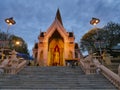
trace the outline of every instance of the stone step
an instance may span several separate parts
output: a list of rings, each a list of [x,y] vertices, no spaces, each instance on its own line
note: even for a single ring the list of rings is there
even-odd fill
[[[97,89],[103,90],[107,89],[108,90],[112,89],[113,90],[117,90],[105,77],[100,74],[85,75],[81,69],[80,67],[73,68],[69,67],[27,67],[22,70],[22,71],[15,75],[0,75],[0,89],[40,89],[51,90],[55,89],[70,90],[79,90],[83,89],[87,90],[95,90],[93,89],[99,90]]]
[[[17,86],[1,86],[2,89],[28,89],[26,90],[31,89],[40,89],[38,90],[42,89],[43,90],[50,89],[54,90],[54,89],[58,90],[62,89],[67,90],[77,90],[75,89],[79,90],[83,89],[87,90],[85,89],[91,90],[89,89],[94,90],[94,89],[97,90],[118,90],[113,87],[100,86],[92,85],[52,85],[54,84],[50,85],[46,84],[47,85],[41,85],[37,84],[39,85],[31,85]]]

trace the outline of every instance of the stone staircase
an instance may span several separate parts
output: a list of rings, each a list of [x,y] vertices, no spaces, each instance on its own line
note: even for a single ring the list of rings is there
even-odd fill
[[[117,90],[103,75],[99,74],[85,75],[82,71],[80,67],[70,68],[72,67],[43,67],[27,66],[27,67],[22,70],[22,71],[15,75],[0,75],[0,90],[5,89],[20,89],[24,90],[28,89],[37,90],[70,90],[103,90]]]

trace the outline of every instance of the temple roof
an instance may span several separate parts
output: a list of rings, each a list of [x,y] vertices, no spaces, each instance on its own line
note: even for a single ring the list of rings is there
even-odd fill
[[[38,39],[40,39],[40,37],[46,37],[49,38],[53,35],[55,37],[61,36],[61,37],[66,39],[67,41],[67,38],[65,37],[76,39],[74,37],[74,33],[72,32],[66,32],[66,31],[63,25],[61,16],[60,11],[58,8],[56,14],[55,19],[48,29],[47,30],[46,32],[41,32],[40,30],[40,36],[39,34]],[[57,34],[56,32],[57,30]],[[59,34],[59,35],[58,36],[58,34]],[[44,38],[42,38],[42,39],[43,39]]]
[[[69,37],[74,37],[73,32],[69,32]]]
[[[79,49],[78,43],[75,43],[75,49]]]
[[[35,43],[34,45],[34,49],[38,49],[38,43]]]
[[[61,24],[62,25],[63,25],[61,16],[59,8],[57,9],[59,10],[57,10],[55,19],[58,19]]]
[[[40,32],[40,37],[44,37],[44,32]]]

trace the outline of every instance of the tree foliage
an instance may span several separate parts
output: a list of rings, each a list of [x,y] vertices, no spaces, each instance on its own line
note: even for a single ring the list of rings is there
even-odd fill
[[[120,24],[115,23],[111,22],[109,22],[103,29],[105,30],[105,34],[104,32],[106,41],[108,43],[107,47],[110,48],[111,48],[119,43],[120,43]]]
[[[12,35],[9,37],[11,48],[11,49],[15,49],[17,52],[22,53],[29,54],[27,44],[22,38],[14,35]],[[19,42],[19,44],[16,44],[16,42]]]
[[[92,50],[93,52],[100,51],[98,50],[99,46],[99,44],[101,48],[110,49],[114,46],[118,44],[119,42],[120,44],[120,24],[115,23],[111,22],[109,22],[106,26],[100,29],[101,28],[95,28],[91,30],[90,30],[85,34],[84,35],[81,39],[80,42],[82,43],[80,44],[83,51],[85,50],[89,51]]]
[[[9,43],[9,47],[2,46],[2,47],[0,45],[0,48],[6,48],[14,49],[18,52],[22,53],[29,54],[27,44],[22,38],[14,35],[7,34],[3,32],[0,32],[0,41],[9,41],[8,45]],[[21,43],[18,45],[16,43],[17,41]]]

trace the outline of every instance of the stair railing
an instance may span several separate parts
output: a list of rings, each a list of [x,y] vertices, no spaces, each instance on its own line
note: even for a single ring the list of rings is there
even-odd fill
[[[85,73],[85,66],[82,59],[81,58],[80,63],[81,68]]]
[[[25,67],[27,62],[25,59],[24,61],[23,61],[17,66],[15,74],[17,73]]]
[[[100,68],[102,74],[110,81],[112,82],[110,83],[112,83],[120,90],[120,77],[115,73],[103,65],[99,63],[100,62],[96,59],[93,60],[93,61],[95,65],[95,66]]]
[[[24,60],[20,62],[17,66],[17,67],[12,66],[8,66],[4,68],[4,73],[7,74],[16,74],[17,73],[26,66],[26,60]]]
[[[87,56],[87,57],[80,60],[80,65],[82,69],[85,73],[86,74],[95,74],[96,72],[96,68],[94,64],[91,59],[92,59],[92,56],[91,55]]]

